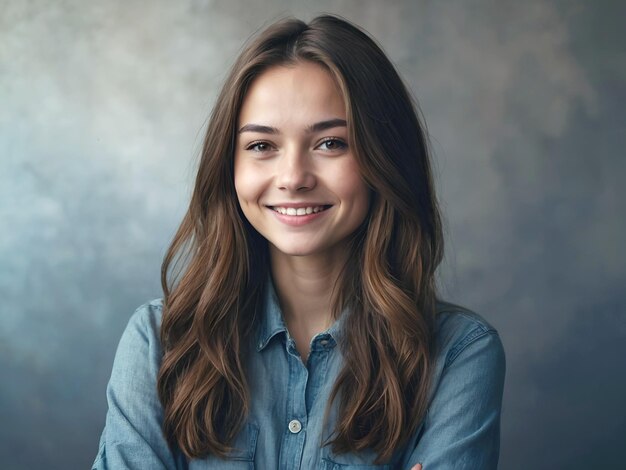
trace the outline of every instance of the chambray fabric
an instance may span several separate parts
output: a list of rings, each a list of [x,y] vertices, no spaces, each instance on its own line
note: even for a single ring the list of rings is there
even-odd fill
[[[420,461],[426,470],[443,469],[492,469],[497,467],[499,450],[500,416],[505,368],[504,352],[497,332],[480,316],[461,307],[439,302],[435,366],[428,412],[419,428],[386,465],[374,465],[375,454],[370,451],[337,455],[321,443],[331,433],[337,410],[332,406],[326,426],[322,423],[330,392],[342,365],[341,334],[349,334],[349,317],[345,312],[328,330],[312,338],[307,364],[303,363],[285,326],[275,292],[271,286],[267,289],[265,310],[247,359],[251,404],[250,418],[234,442],[236,450],[227,461],[212,456],[199,460],[186,461],[179,451],[169,449],[161,431],[163,413],[156,391],[156,379],[162,355],[159,334],[163,303],[157,299],[140,307],[131,318],[119,344],[107,390],[108,411],[98,453],[92,469],[203,469],[226,470],[263,469],[371,470],[408,469]]]

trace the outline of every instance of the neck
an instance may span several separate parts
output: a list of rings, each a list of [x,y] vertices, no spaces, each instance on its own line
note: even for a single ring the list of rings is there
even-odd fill
[[[343,250],[341,255],[336,252],[314,256],[289,256],[270,246],[271,267],[274,284],[288,328],[292,330],[296,329],[305,330],[312,334],[321,332],[328,328],[333,322],[332,302],[333,292],[341,271],[347,258],[347,250]]]

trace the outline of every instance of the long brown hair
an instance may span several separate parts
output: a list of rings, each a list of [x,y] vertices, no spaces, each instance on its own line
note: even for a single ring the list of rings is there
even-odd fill
[[[164,355],[158,378],[158,391],[164,410],[164,432],[171,446],[177,446],[188,459],[210,455],[226,456],[250,409],[244,362],[247,339],[257,321],[269,266],[267,243],[246,220],[239,208],[232,178],[237,117],[250,82],[269,67],[311,60],[325,67],[340,85],[346,105],[350,144],[372,196],[368,219],[352,238],[350,262],[345,268],[334,301],[334,315],[346,308],[351,316],[351,333],[341,345],[345,363],[334,386],[329,405],[336,400],[339,414],[329,443],[337,453],[374,449],[381,463],[406,442],[422,420],[427,406],[436,300],[435,271],[442,258],[443,238],[425,135],[410,94],[385,54],[365,32],[339,17],[323,15],[307,23],[294,19],[282,20],[268,27],[244,48],[227,78],[210,118],[190,206],[165,257],[162,268],[164,311],[161,333]]]

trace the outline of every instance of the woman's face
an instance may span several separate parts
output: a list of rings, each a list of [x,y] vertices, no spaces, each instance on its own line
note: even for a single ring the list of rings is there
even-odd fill
[[[340,253],[349,237],[364,220],[368,211],[369,191],[360,174],[358,166],[348,142],[345,105],[341,92],[331,76],[323,67],[311,62],[300,62],[295,65],[271,67],[255,79],[248,91],[239,115],[234,167],[235,187],[242,211],[251,224],[276,249],[285,255],[300,256]]]

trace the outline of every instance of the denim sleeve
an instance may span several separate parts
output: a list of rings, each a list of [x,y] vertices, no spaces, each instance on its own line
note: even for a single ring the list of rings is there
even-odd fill
[[[448,353],[443,371],[426,415],[418,442],[408,462],[407,469],[418,462],[423,464],[423,470],[468,469],[490,470],[497,468],[499,453],[501,405],[505,373],[505,357],[501,341],[495,330],[479,328],[467,335],[465,339]]]
[[[139,308],[131,318],[118,346],[106,395],[108,404],[105,427],[101,437],[98,454],[91,470],[118,469],[177,469],[177,460],[169,449],[161,429],[163,414],[156,387],[157,376],[162,355],[159,338],[160,305],[152,303]]]

